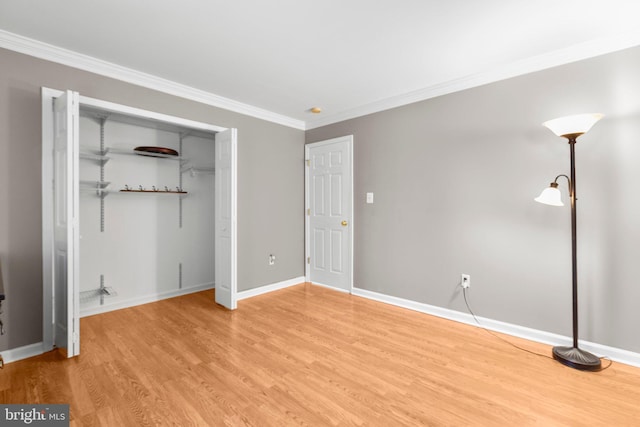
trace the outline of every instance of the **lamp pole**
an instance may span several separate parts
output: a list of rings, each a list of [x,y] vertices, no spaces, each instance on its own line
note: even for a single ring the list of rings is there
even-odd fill
[[[577,230],[576,197],[575,155],[575,145],[577,136],[572,136],[569,138],[570,152],[570,192],[571,214],[572,251],[572,279],[573,319],[573,347],[578,349],[578,310],[577,263]]]
[[[596,356],[578,347],[578,331],[577,244],[576,185],[575,160],[575,145],[578,137],[589,131],[592,126],[604,116],[599,113],[589,113],[563,117],[547,121],[543,125],[559,136],[567,139],[570,147],[570,176],[558,175],[548,188],[543,191],[536,201],[553,206],[563,206],[557,180],[562,176],[568,179],[571,208],[572,261],[572,307],[573,329],[573,342],[571,347],[565,347],[559,346],[553,347],[553,358],[562,363],[575,369],[592,371],[601,370],[601,360]]]
[[[573,343],[572,347],[555,346],[552,351],[554,359],[566,365],[579,370],[596,371],[601,369],[601,363],[600,358],[578,347],[578,301],[577,260],[577,234],[576,191],[575,154],[575,146],[577,138],[584,132],[561,135],[567,139],[570,147],[570,171],[569,186],[571,209],[572,258],[572,299]]]

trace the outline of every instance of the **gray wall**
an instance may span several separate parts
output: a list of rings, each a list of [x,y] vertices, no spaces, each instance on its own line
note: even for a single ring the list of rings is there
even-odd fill
[[[41,86],[79,91],[82,95],[222,126],[238,128],[238,287],[240,291],[304,275],[304,218],[301,213],[304,205],[303,159],[304,132],[165,94],[6,50],[0,49],[0,169],[0,257],[7,295],[3,317],[8,333],[0,338],[0,351],[42,341],[41,144]],[[270,252],[277,256],[276,266],[269,267],[267,263]]]
[[[640,256],[640,189],[640,48],[636,48],[515,78],[307,131],[307,143],[350,134],[354,134],[355,287],[460,311],[466,311],[458,285],[460,273],[471,274],[471,305],[479,316],[571,336],[571,278],[570,207],[555,208],[535,203],[532,199],[560,173],[569,173],[569,146],[540,124],[546,120],[574,113],[601,112],[608,115],[577,142],[578,247],[581,339],[640,352],[637,327],[640,323],[640,286],[635,268]],[[366,191],[375,192],[375,204],[364,204]],[[566,197],[566,182],[560,182]]]

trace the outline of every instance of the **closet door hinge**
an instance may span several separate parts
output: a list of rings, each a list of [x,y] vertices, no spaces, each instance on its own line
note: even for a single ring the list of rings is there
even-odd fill
[[[305,161],[308,168],[310,165],[310,159],[306,159]]]
[[[307,209],[307,215],[310,216],[311,214],[311,209],[309,209],[311,208]]]
[[[72,337],[73,343],[77,343],[78,341],[78,334],[77,332],[73,332]]]
[[[310,263],[311,258],[309,257],[307,257],[307,264],[311,264]]]

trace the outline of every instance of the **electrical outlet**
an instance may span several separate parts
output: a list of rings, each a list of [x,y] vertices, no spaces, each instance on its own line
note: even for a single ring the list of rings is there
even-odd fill
[[[275,263],[275,255],[271,254],[269,255],[269,259],[268,261],[269,265],[274,265]]]
[[[466,288],[465,289],[470,287],[470,275],[468,274],[463,274],[465,273],[461,274],[461,284],[462,288]]]

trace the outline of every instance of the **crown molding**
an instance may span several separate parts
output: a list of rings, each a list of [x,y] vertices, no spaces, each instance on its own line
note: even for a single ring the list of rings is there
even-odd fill
[[[2,30],[0,30],[0,47],[35,57],[90,72],[168,94],[271,122],[304,131],[306,122],[226,98],[218,95],[125,67],[39,41]]]
[[[625,33],[610,37],[597,39],[515,62],[498,66],[490,70],[447,81],[421,89],[360,106],[331,115],[317,118],[306,122],[306,130],[312,129],[414,103],[518,76],[618,51],[640,45],[640,31]]]
[[[640,45],[640,31],[628,32],[579,44],[566,48],[496,67],[490,70],[447,81],[414,91],[360,106],[337,113],[316,118],[306,122],[236,101],[185,85],[55,46],[9,32],[0,29],[0,47],[42,59],[90,72],[161,92],[300,130],[308,130],[418,102],[444,95],[522,75],[586,59],[629,48]]]

